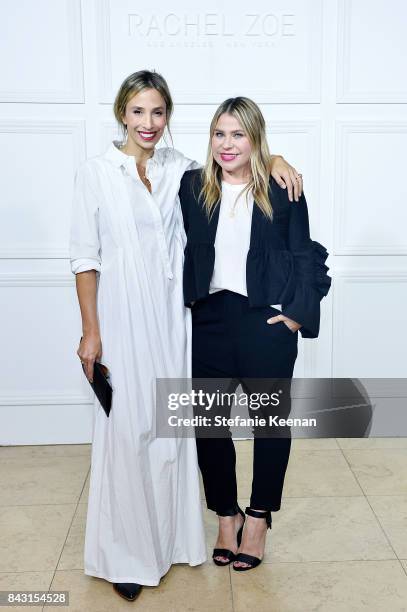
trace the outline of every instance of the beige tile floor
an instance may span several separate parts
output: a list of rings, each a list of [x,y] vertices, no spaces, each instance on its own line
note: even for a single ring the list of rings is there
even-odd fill
[[[407,439],[377,439],[346,439],[294,440],[286,478],[281,511],[273,515],[273,530],[268,532],[264,561],[261,566],[250,572],[238,573],[228,568],[218,568],[209,560],[217,531],[217,518],[203,506],[208,545],[208,562],[196,568],[182,565],[173,566],[158,587],[145,587],[135,604],[118,597],[107,581],[83,575],[83,548],[90,466],[90,445],[0,447],[0,590],[68,590],[70,594],[69,612],[113,612],[132,609],[151,612],[235,611],[278,612],[407,612]],[[236,444],[240,506],[248,505],[251,479],[252,442],[239,440]],[[26,612],[30,608],[19,606],[0,609]]]

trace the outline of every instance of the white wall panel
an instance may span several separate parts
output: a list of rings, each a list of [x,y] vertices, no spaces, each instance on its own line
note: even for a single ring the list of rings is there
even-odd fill
[[[368,254],[372,255],[407,254],[407,234],[405,229],[407,225],[407,183],[399,178],[405,176],[405,150],[407,138],[407,122],[385,121],[337,122],[337,171],[335,197],[335,254]]]
[[[86,155],[85,150],[84,121],[47,121],[31,119],[0,122],[0,161],[2,168],[0,183],[1,198],[0,205],[1,222],[0,227],[0,257],[17,258],[53,258],[68,257],[69,226],[74,172]]]
[[[1,425],[0,444],[11,445],[78,444],[89,443],[92,439],[92,429],[94,421],[95,408],[93,404],[82,405],[76,404],[63,404],[53,405],[44,403],[40,405],[27,404],[23,405],[0,405],[0,419]]]
[[[20,102],[83,102],[83,77],[80,0],[19,0],[18,3],[2,2],[0,10],[0,97],[1,101]]]
[[[79,344],[78,327],[79,315],[73,275],[40,274],[0,274],[0,319],[3,323],[1,352],[9,357],[2,362],[1,373],[0,405],[89,404],[93,399],[89,385],[84,378],[79,361],[72,349]]]
[[[338,25],[338,69],[337,102],[361,102],[365,103],[384,102],[407,102],[407,80],[405,76],[407,61],[407,48],[405,2],[400,0],[339,0],[340,7]]]
[[[111,103],[123,77],[141,68],[156,69],[163,73],[171,85],[176,103],[220,103],[223,99],[249,91],[258,102],[318,102],[320,92],[321,0],[292,0],[289,6],[281,0],[276,1],[258,0],[250,5],[236,2],[232,7],[226,0],[209,0],[204,4],[192,4],[187,0],[176,0],[170,4],[162,2],[151,5],[128,0],[100,0],[99,5],[99,40],[100,94],[102,103]]]
[[[407,271],[398,273],[392,270],[370,271],[354,270],[342,271],[336,270],[335,277],[333,319],[333,344],[334,348],[333,369],[333,377],[381,378],[394,378],[406,376],[405,348],[407,343],[407,332],[406,321]]]

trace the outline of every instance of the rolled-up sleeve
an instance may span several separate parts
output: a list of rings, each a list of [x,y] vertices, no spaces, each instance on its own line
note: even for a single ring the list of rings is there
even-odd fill
[[[73,198],[71,214],[70,239],[70,244],[69,248],[70,256],[71,271],[75,274],[93,269],[100,273],[101,265],[101,254],[99,232],[99,202],[95,190],[95,185],[93,172],[89,164],[86,161],[78,170],[75,177]]]
[[[329,254],[324,246],[310,238],[308,213],[307,204],[303,193],[298,203],[291,203],[290,208],[290,218],[288,238],[289,248],[293,257],[295,281],[295,291],[290,302],[283,305],[282,314],[302,325],[300,329],[302,337],[309,338],[318,338],[320,321],[320,301],[328,293],[331,283],[331,279],[327,272],[329,268],[324,264]]]

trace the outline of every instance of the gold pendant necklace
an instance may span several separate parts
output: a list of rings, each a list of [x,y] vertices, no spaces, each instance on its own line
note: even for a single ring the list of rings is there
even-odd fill
[[[233,205],[230,209],[229,212],[229,216],[230,218],[234,218],[236,214],[236,206],[238,199],[237,197]]]
[[[150,180],[147,178],[146,173],[146,169],[142,166],[136,163],[137,171],[141,180],[149,192],[151,193],[152,189]]]

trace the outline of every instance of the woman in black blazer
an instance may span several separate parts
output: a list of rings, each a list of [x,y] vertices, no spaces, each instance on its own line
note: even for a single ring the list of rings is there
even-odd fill
[[[184,304],[192,308],[193,339],[192,344],[192,376],[213,391],[219,379],[229,379],[249,393],[273,389],[273,380],[289,381],[285,388],[287,401],[280,407],[279,417],[289,413],[289,387],[297,354],[298,329],[305,338],[317,338],[319,331],[321,299],[328,293],[331,281],[325,263],[328,254],[324,246],[310,239],[307,205],[303,194],[298,203],[290,203],[287,193],[269,175],[269,158],[264,119],[258,106],[245,97],[227,99],[216,111],[211,124],[207,161],[203,169],[186,172],[181,182],[180,198],[187,240],[184,265]],[[250,505],[244,514],[238,505],[235,466],[235,450],[230,431],[226,425],[214,438],[197,428],[197,451],[208,507],[219,515],[219,534],[212,558],[217,565],[232,563],[235,570],[241,571],[255,568],[262,560],[267,529],[271,527],[271,512],[280,510],[283,484],[291,446],[291,428],[285,427],[276,435],[269,435],[269,431],[254,427],[253,479]]]

